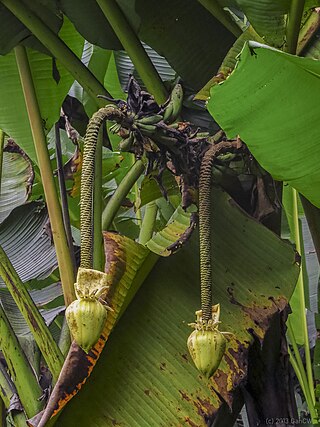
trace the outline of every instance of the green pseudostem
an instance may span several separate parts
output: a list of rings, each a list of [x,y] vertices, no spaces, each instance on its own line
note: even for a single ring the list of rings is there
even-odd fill
[[[98,136],[100,128],[106,119],[117,122],[121,122],[124,117],[120,110],[115,105],[109,105],[98,110],[92,117],[89,122],[85,138],[82,170],[81,183],[80,214],[81,236],[81,267],[89,269],[93,267],[93,196],[95,165],[95,158]]]
[[[213,162],[217,155],[232,148],[238,149],[241,145],[240,141],[223,141],[212,146],[206,151],[201,164],[199,186],[199,228],[200,250],[200,274],[201,300],[202,320],[207,323],[212,317],[212,263],[211,240],[211,177]]]

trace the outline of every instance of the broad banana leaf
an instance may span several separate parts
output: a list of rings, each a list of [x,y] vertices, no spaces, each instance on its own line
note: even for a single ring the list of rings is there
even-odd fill
[[[186,341],[190,331],[187,323],[194,320],[194,311],[199,308],[199,260],[197,240],[195,239],[176,255],[160,261],[145,281],[142,288],[117,324],[108,341],[99,363],[94,370],[90,379],[77,398],[70,402],[58,421],[60,427],[74,425],[94,425],[98,426],[119,425],[131,427],[151,426],[208,425],[222,403],[216,391],[231,405],[235,388],[246,380],[248,349],[255,336],[262,340],[274,314],[285,308],[292,293],[299,270],[292,247],[242,212],[230,197],[219,191],[215,191],[214,210],[213,240],[214,244],[213,263],[214,274],[213,289],[215,303],[220,302],[222,309],[222,330],[233,332],[234,336],[229,340],[227,352],[220,368],[212,380],[205,380],[194,367],[187,352]],[[60,398],[53,409],[57,410],[67,396],[72,397],[81,387],[81,371],[86,365],[86,376],[102,350],[99,343],[91,354],[73,359],[74,367],[69,363],[69,377],[65,379],[66,390],[60,389]],[[118,235],[115,256],[111,257],[113,271],[121,272],[122,263],[116,263],[120,248],[123,244],[122,238]],[[132,261],[126,267],[134,276],[134,291],[144,278],[139,270],[135,272],[136,262]],[[140,252],[135,244],[131,255],[127,252],[127,259]],[[82,365],[86,359],[90,364]]]
[[[43,307],[47,304],[55,300],[60,296],[62,296],[62,289],[60,283],[54,283],[42,289],[30,291],[30,295],[37,306],[40,310],[42,316],[49,327],[56,317],[65,310],[65,306],[60,306],[48,309]],[[12,297],[6,288],[0,288],[0,294],[1,304],[5,310],[6,314],[15,333],[18,337],[28,335],[30,334],[30,330],[22,315]]]
[[[32,202],[21,206],[15,209],[11,214],[0,226],[0,243],[9,258],[22,281],[25,282],[32,279],[45,279],[57,266],[55,251],[50,233],[47,211],[43,203]],[[2,278],[0,284],[3,284]]]
[[[13,51],[7,55],[0,57],[0,91],[1,95],[0,104],[0,128],[6,132],[27,154],[33,162],[37,163],[35,151],[26,109],[15,57]],[[60,111],[61,105],[73,82],[73,77],[57,62],[45,54],[28,49],[28,55],[40,110],[44,125],[45,131],[48,132],[60,116]],[[59,33],[59,35],[62,39],[73,51],[76,55],[80,56],[83,48],[84,40],[69,21],[66,19]],[[54,67],[56,67],[59,75],[59,82],[55,81],[53,76],[54,72]]]
[[[3,159],[3,164],[1,180],[0,203],[0,224],[8,217],[12,210],[26,202],[31,191],[34,177],[33,168],[29,158],[25,154],[18,146],[11,142],[4,148]]]
[[[222,83],[213,87],[211,91],[211,97],[208,103],[208,110],[230,139],[238,135],[248,146],[251,152],[262,166],[277,180],[286,181],[312,202],[315,206],[320,207],[320,146],[318,142],[319,129],[318,112],[318,94],[320,94],[320,62],[307,58],[302,58],[287,54],[254,42],[249,42],[241,52],[237,66],[231,75]]]

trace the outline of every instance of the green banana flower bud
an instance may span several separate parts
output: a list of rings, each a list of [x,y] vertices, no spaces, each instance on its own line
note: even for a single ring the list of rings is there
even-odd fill
[[[187,343],[190,354],[196,367],[205,377],[210,378],[215,372],[218,369],[226,348],[226,340],[223,334],[217,329],[213,330],[194,330],[189,337]]]
[[[71,303],[66,310],[66,317],[69,328],[73,338],[80,347],[87,353],[97,342],[104,328],[107,318],[107,311],[103,304],[96,299],[78,299]]]
[[[77,299],[70,304],[66,310],[66,319],[73,338],[76,342],[87,354],[91,348],[96,344],[104,328],[107,317],[107,310],[113,311],[104,301],[103,299],[109,287],[109,278],[108,274],[96,270],[83,268],[80,267],[78,271],[77,280],[75,284],[75,288]]]
[[[224,335],[233,335],[227,332],[222,332],[218,330],[220,311],[220,304],[212,306],[212,318],[208,321],[204,321],[202,318],[202,310],[196,311],[197,321],[188,325],[196,328],[190,335],[187,342],[188,350],[195,365],[201,374],[208,378],[210,378],[217,370],[220,364],[226,349],[226,345],[227,341]]]

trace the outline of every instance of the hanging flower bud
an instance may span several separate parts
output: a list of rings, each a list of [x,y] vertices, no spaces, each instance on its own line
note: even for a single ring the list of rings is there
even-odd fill
[[[220,311],[220,306],[218,304],[212,307],[212,318],[207,322],[202,319],[202,311],[200,310],[196,312],[197,319],[196,323],[189,324],[196,329],[190,334],[187,343],[188,349],[194,363],[197,368],[205,377],[210,378],[215,373],[219,366],[226,349],[226,339],[224,335],[230,334],[225,332],[221,332],[218,330]]]
[[[104,328],[107,317],[107,311],[103,304],[95,299],[79,299],[72,302],[68,307],[66,311],[66,317],[71,334],[76,343],[87,353],[97,342]]]
[[[224,354],[226,347],[226,340],[222,333],[216,329],[217,330],[194,330],[189,337],[187,343],[190,354],[196,367],[205,377],[210,378],[218,368]]]
[[[103,298],[106,294],[109,287],[108,282],[109,276],[105,273],[96,270],[79,268],[77,278],[77,283],[75,283],[75,288],[77,299],[70,304],[66,310],[66,319],[73,338],[76,342],[87,354],[91,348],[96,344],[104,328],[107,317],[107,310],[113,311],[104,301]]]

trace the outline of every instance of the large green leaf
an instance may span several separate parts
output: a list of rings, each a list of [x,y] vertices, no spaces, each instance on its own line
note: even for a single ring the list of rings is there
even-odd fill
[[[22,90],[14,54],[13,52],[0,58],[0,91],[1,95],[0,102],[0,128],[13,138],[18,145],[25,151],[32,160],[36,162],[36,156]],[[42,53],[28,49],[28,55],[40,110],[46,131],[49,131],[60,115],[60,110],[62,103],[72,84],[74,79],[57,61],[56,66],[59,73],[59,82],[57,83],[53,76],[54,64],[52,58]],[[83,48],[83,39],[77,32],[69,21],[66,18],[63,26],[59,33],[59,35],[65,42],[76,54],[80,56]]]
[[[250,41],[244,48],[239,58],[238,65],[232,74],[222,83],[211,88],[211,98],[208,104],[208,109],[215,119],[226,133],[229,138],[233,138],[239,135],[259,162],[275,179],[287,181],[315,205],[320,207],[320,172],[319,165],[320,157],[318,109],[318,93],[320,93],[320,62],[307,58],[302,58],[290,55]]]
[[[1,180],[0,205],[0,223],[2,223],[8,216],[13,209],[25,203],[27,200],[30,193],[33,182],[34,174],[31,162],[23,152],[15,144],[11,143],[5,147],[3,155],[3,164]]]
[[[61,284],[55,283],[43,289],[30,292],[31,297],[40,310],[40,312],[48,327],[59,314],[65,310],[65,306],[60,306],[52,308],[42,308],[44,305],[62,295]],[[31,334],[29,327],[23,317],[11,295],[6,289],[0,289],[0,295],[1,303],[4,309],[12,327],[18,337],[25,336]]]
[[[21,206],[15,209],[11,214],[0,226],[0,243],[13,265],[22,281],[25,282],[32,279],[42,279],[46,277],[56,268],[57,264],[54,246],[51,241],[50,231],[47,212],[43,204],[33,202]],[[0,283],[3,284],[1,279]]]
[[[285,307],[294,287],[298,271],[293,249],[260,224],[246,216],[225,193],[216,192],[214,202],[213,254],[214,274],[214,302],[220,302],[222,309],[222,329],[236,334],[229,341],[227,352],[221,367],[213,379],[208,381],[201,377],[193,365],[187,352],[186,341],[191,329],[186,324],[194,319],[194,311],[199,308],[199,274],[198,249],[196,239],[176,255],[167,259],[160,260],[115,328],[90,379],[77,398],[70,403],[59,420],[59,426],[80,425],[93,425],[97,426],[118,425],[129,427],[153,426],[208,425],[222,403],[215,390],[230,404],[234,387],[245,382],[249,346],[255,335],[262,339],[273,315]]]

